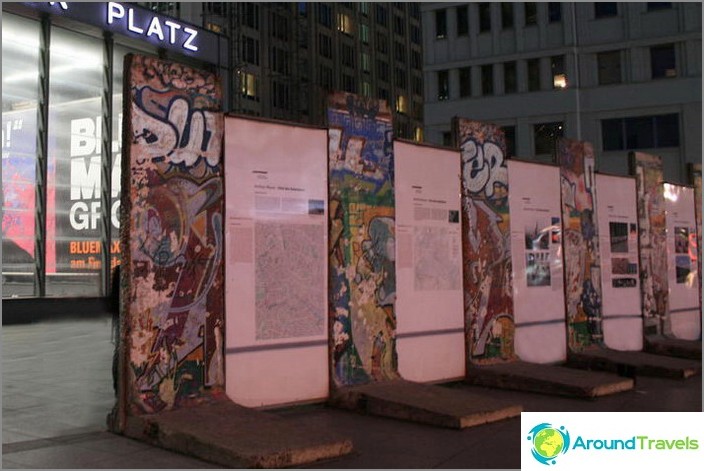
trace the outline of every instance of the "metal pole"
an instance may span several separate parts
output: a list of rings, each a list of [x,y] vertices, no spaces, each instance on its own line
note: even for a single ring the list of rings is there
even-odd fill
[[[102,296],[110,295],[111,255],[110,251],[112,238],[111,205],[113,158],[112,152],[113,128],[112,124],[113,112],[113,53],[114,45],[111,33],[105,33],[103,45],[103,88],[102,93],[101,168],[101,230],[100,234],[101,240],[101,283],[100,292]]]

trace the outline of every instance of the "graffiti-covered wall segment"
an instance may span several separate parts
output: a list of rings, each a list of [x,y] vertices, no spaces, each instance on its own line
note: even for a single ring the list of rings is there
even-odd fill
[[[462,170],[461,178],[462,206],[462,224],[464,305],[467,336],[468,360],[473,363],[490,363],[514,359],[514,325],[511,277],[512,273],[508,200],[508,172],[506,162],[506,146],[503,131],[495,125],[457,118],[454,125],[461,152]]]
[[[336,387],[398,378],[395,340],[396,320],[394,306],[396,291],[395,264],[395,216],[392,129],[391,115],[386,102],[343,93],[337,93],[329,97],[328,113],[329,135],[329,199],[330,229],[329,240],[330,252],[329,287],[332,348],[332,379]]]
[[[223,238],[223,205],[222,154],[223,118],[221,110],[222,96],[216,76],[178,64],[138,55],[128,55],[125,61],[125,141],[128,145],[126,160],[123,164],[123,215],[125,258],[124,262],[127,285],[123,287],[126,330],[128,412],[135,414],[156,412],[199,401],[205,396],[209,387],[222,387],[224,381],[223,350],[223,277],[222,272]]]

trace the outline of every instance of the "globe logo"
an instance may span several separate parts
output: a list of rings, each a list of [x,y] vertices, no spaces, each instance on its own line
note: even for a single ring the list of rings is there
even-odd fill
[[[556,459],[559,455],[568,452],[570,441],[570,437],[564,426],[555,429],[550,423],[541,423],[530,430],[529,435],[527,439],[532,442],[532,447],[531,451],[534,458],[542,464],[547,465],[556,464]]]

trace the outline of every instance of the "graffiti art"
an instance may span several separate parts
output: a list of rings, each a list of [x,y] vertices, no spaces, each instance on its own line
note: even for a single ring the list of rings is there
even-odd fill
[[[223,340],[224,295],[223,284],[223,188],[222,147],[223,129],[222,98],[218,79],[213,75],[178,64],[130,53],[125,59],[125,109],[124,142],[128,143],[123,163],[122,197],[122,216],[125,283],[122,287],[127,356],[127,392],[128,410],[133,414],[152,413],[198,402],[212,391],[224,387]]]
[[[461,151],[462,172],[461,179],[462,207],[463,282],[467,354],[468,362],[479,364],[493,363],[515,359],[514,346],[514,334],[515,330],[512,294],[512,274],[508,198],[508,173],[506,161],[506,145],[503,131],[495,125],[463,119],[456,119],[454,123],[457,141]]]
[[[702,261],[701,257],[702,247],[702,164],[689,164],[689,179],[694,188],[695,204],[695,210],[697,233],[696,237],[697,247],[697,258],[699,285],[699,299],[702,300]]]
[[[639,222],[640,268],[642,305],[644,320],[644,331],[645,335],[671,333],[670,324],[667,316],[669,285],[667,275],[666,222],[663,186],[663,166],[661,157],[633,151],[630,155],[631,174],[635,175],[637,188],[637,209]]]
[[[394,305],[396,293],[395,268],[395,210],[393,170],[392,124],[390,111],[385,101],[373,100],[347,93],[337,93],[330,96],[328,108],[329,138],[329,212],[330,216],[329,257],[330,320],[332,344],[332,383],[337,387],[398,378],[395,338],[396,320]]]
[[[565,272],[565,295],[568,335],[568,349],[578,352],[590,346],[601,346],[603,342],[602,319],[602,305],[598,232],[595,217],[595,161],[592,145],[587,142],[565,139],[557,139],[557,155],[560,168],[563,232],[563,248]]]

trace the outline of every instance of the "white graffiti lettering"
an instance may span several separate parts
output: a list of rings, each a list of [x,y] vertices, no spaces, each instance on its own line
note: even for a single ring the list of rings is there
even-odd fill
[[[507,186],[508,174],[507,169],[504,165],[504,156],[502,151],[499,146],[491,142],[486,142],[480,146],[475,141],[470,139],[461,146],[463,166],[467,167],[463,173],[466,187],[471,193],[476,194],[483,191],[486,197],[490,198],[494,195],[495,185],[498,183]]]

